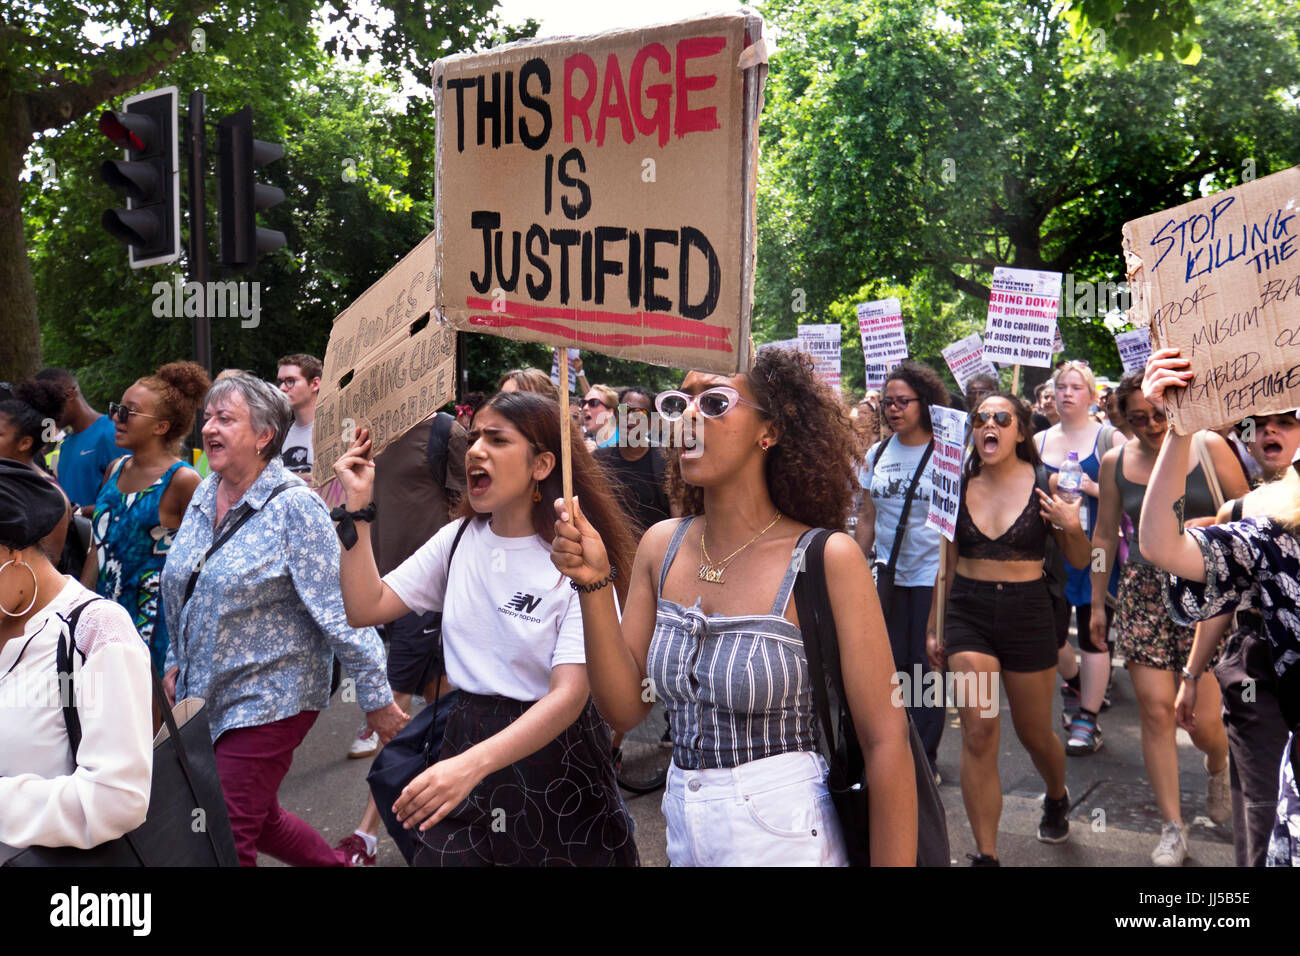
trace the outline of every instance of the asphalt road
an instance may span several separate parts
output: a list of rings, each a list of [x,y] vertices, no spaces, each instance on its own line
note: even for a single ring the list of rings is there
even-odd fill
[[[1124,669],[1116,666],[1111,708],[1100,716],[1105,744],[1096,755],[1068,758],[1067,779],[1072,800],[1070,841],[1061,845],[1040,844],[1035,838],[1043,786],[1025,750],[1015,737],[1009,714],[1003,713],[1000,766],[1004,805],[999,834],[999,856],[1007,866],[1150,866],[1149,853],[1159,839],[1161,821],[1143,769],[1137,710],[1132,686]],[[355,703],[341,703],[337,695],[298,751],[279,793],[282,805],[303,817],[333,844],[356,828],[364,808],[367,790],[364,778],[370,760],[350,760],[344,755],[363,718]],[[1233,866],[1231,830],[1214,826],[1204,812],[1206,778],[1199,753],[1182,730],[1178,731],[1183,820],[1190,825],[1188,866]],[[966,854],[975,852],[958,785],[960,732],[955,711],[951,711],[940,749],[939,766],[954,864],[966,865]],[[660,793],[634,797],[625,794],[644,866],[665,866],[664,823],[660,810]],[[378,866],[406,865],[385,833],[379,843]],[[262,865],[281,865],[263,856]],[[1060,729],[1058,697],[1056,725]]]

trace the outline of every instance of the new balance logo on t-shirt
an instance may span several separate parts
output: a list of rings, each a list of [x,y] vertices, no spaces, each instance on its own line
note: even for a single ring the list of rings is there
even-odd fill
[[[541,602],[541,598],[520,592],[516,592],[510,601],[507,602],[507,606],[517,611],[525,611],[530,612],[534,611]]]

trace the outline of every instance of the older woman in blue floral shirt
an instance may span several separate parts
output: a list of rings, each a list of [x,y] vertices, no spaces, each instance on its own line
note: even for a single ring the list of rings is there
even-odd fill
[[[339,583],[339,545],[324,503],[302,480],[284,469],[277,454],[293,419],[287,401],[277,388],[243,373],[218,381],[207,394],[203,437],[212,473],[196,490],[169,553],[162,576],[163,604],[172,641],[165,666],[166,684],[176,697],[202,697],[206,701],[218,768],[241,865],[255,866],[258,851],[294,865],[349,865],[345,854],[333,849],[313,828],[278,805],[277,791],[294,753],[329,700],[332,656],[336,655],[356,682],[358,698],[370,725],[386,743],[408,718],[394,702],[386,678],[384,649],[373,628],[353,629],[347,625]]]

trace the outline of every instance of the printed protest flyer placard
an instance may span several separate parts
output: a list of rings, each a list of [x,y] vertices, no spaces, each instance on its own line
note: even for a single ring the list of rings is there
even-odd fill
[[[840,388],[841,374],[842,327],[837,323],[832,324],[798,325],[797,330],[801,348],[812,356],[815,366],[815,373],[820,381],[836,389]]]
[[[955,527],[960,501],[961,475],[966,434],[966,415],[959,410],[931,405],[930,410],[935,443],[930,463],[932,491],[926,526],[938,531],[951,542],[955,536]]]
[[[455,396],[455,330],[433,317],[435,235],[429,235],[335,319],[328,342],[313,426],[313,486],[320,487],[334,478],[333,465],[362,426],[371,429],[372,459],[413,426],[424,421]]]
[[[659,365],[733,374],[749,367],[754,250],[757,120],[766,65],[760,18],[742,11],[663,26],[571,38],[511,43],[483,53],[454,55],[436,62],[438,297],[439,309],[456,328],[587,350]]]
[[[970,379],[980,374],[989,374],[996,380],[998,376],[997,370],[985,356],[983,343],[978,333],[973,333],[942,350],[942,354],[958,384],[959,390],[964,394]]]
[[[580,350],[575,348],[568,348],[569,364],[568,368],[569,390],[571,394],[577,391],[577,370],[573,362],[580,356]],[[552,367],[550,375],[551,381],[558,386],[560,374],[559,370],[560,358],[558,349],[554,349]]]
[[[900,302],[895,296],[887,299],[857,304],[856,308],[862,345],[866,364],[889,364],[906,358],[908,353]]]
[[[984,341],[984,356],[991,361],[1040,367],[1051,367],[1056,338],[1062,273],[995,267],[993,276]]]
[[[1116,333],[1115,339],[1125,373],[1138,369],[1144,369],[1151,352],[1150,330],[1144,327],[1133,331]]]
[[[1167,406],[1178,434],[1224,427],[1248,417],[1295,409],[1300,403],[1300,197],[1300,166],[1124,224],[1123,243],[1132,301],[1128,319],[1136,326],[1149,328],[1152,348],[1178,347],[1195,375],[1188,388],[1171,390]]]

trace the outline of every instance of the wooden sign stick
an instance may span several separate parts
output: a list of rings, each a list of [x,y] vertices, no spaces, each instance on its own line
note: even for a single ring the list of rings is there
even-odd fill
[[[572,478],[571,456],[572,452],[572,431],[573,427],[570,416],[569,386],[569,353],[567,347],[560,347],[558,351],[559,371],[561,453],[562,484],[565,508],[573,523]]]
[[[1019,396],[1020,380],[1020,364],[1016,364],[1013,368],[1013,373],[1011,389],[1011,394]]]

